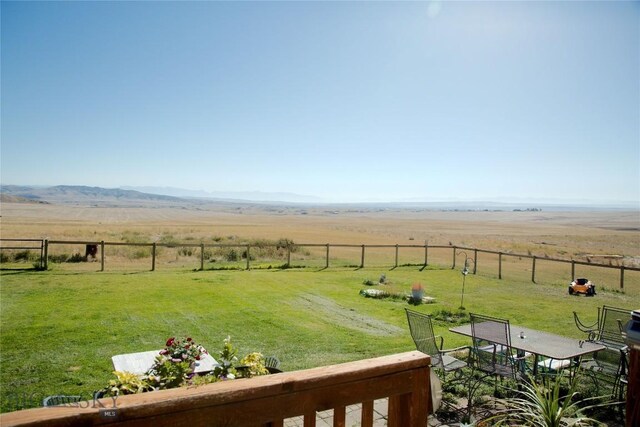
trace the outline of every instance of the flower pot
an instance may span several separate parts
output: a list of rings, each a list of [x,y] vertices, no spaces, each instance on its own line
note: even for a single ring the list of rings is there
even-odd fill
[[[412,290],[412,299],[415,301],[422,301],[422,299],[424,295],[424,290],[420,289],[418,290]]]

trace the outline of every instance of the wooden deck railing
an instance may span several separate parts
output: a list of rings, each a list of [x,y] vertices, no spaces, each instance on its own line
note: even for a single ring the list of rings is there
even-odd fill
[[[98,425],[121,426],[181,426],[246,427],[251,426],[270,427],[283,426],[285,418],[304,416],[304,427],[314,427],[316,423],[316,412],[332,409],[334,427],[345,426],[345,406],[362,403],[362,427],[373,425],[373,400],[388,398],[388,427],[426,427],[431,403],[429,376],[430,357],[417,351],[323,367],[246,379],[228,381],[192,388],[182,388],[120,397],[114,401],[107,398],[74,407],[52,407],[24,410],[0,415],[0,426],[74,426]]]

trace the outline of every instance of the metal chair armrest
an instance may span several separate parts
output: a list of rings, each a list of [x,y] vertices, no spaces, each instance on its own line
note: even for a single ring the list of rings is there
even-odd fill
[[[513,356],[512,354],[511,359],[514,361],[520,361],[525,360],[530,356],[522,354],[524,355],[518,356]]]
[[[471,350],[471,346],[467,345],[466,346],[462,346],[454,348],[448,349],[442,349],[441,352],[444,353],[450,353],[459,352],[466,349],[467,350],[470,352]]]
[[[581,331],[587,333],[591,335],[593,333],[597,331],[598,323],[598,321],[594,322],[593,324],[587,325],[582,322],[579,318],[577,312],[573,311],[574,321],[576,325],[577,328]]]

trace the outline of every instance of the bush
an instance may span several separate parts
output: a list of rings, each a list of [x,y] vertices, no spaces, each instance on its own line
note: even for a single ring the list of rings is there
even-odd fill
[[[68,258],[69,260],[69,255],[67,254],[59,254],[55,255],[49,255],[48,259],[49,259],[50,262],[57,263],[62,263],[67,262]]]
[[[189,247],[183,247],[179,249],[178,250],[178,255],[182,256],[186,256],[190,257],[193,256],[194,250],[193,252],[193,248]]]
[[[24,251],[19,251],[14,254],[14,261],[33,261],[35,258],[34,254],[31,251],[27,250],[22,250]]]
[[[227,252],[226,257],[227,261],[233,262],[239,260],[239,257],[237,252],[236,249],[232,248]]]
[[[74,263],[85,262],[86,258],[82,255],[78,253],[75,253],[71,255],[62,253],[64,254],[49,255],[48,260],[54,263]]]
[[[151,252],[150,249],[146,248],[138,248],[133,251],[131,255],[133,259],[139,259],[146,258],[151,256]]]
[[[175,245],[179,244],[179,241],[171,234],[163,234],[160,238],[158,243],[169,245]]]
[[[86,258],[82,255],[78,253],[75,253],[66,261],[70,263],[74,263],[85,262],[86,260]]]
[[[453,312],[449,310],[444,309],[433,313],[433,318],[436,320],[448,323],[455,324],[463,324],[471,322],[469,316],[464,310],[458,310],[457,312]]]

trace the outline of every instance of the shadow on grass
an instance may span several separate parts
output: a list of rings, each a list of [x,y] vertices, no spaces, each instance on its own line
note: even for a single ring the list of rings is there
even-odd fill
[[[1,271],[3,275],[12,275],[26,273],[34,272],[39,271],[44,271],[41,269],[34,268],[30,267],[32,268],[0,268],[0,273]]]

